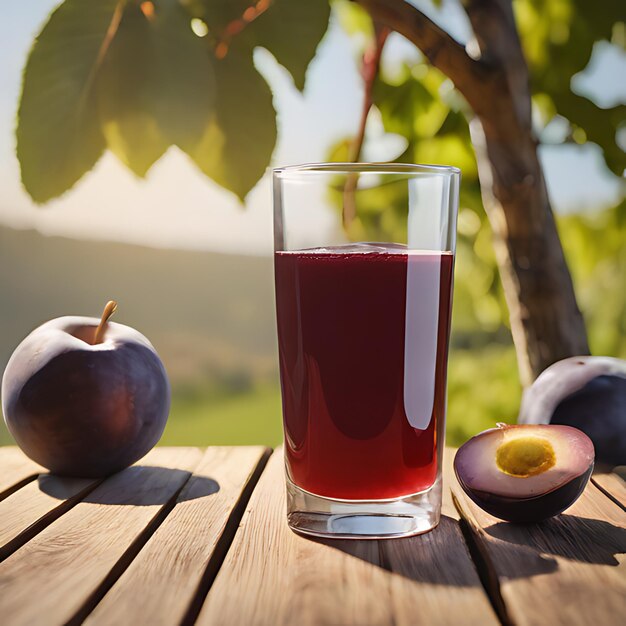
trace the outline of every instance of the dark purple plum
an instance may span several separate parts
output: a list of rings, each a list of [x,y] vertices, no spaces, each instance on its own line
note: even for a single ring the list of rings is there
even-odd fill
[[[2,380],[2,408],[8,428],[18,444],[29,457],[59,476],[100,477],[109,475],[130,465],[145,455],[159,440],[165,427],[170,405],[170,388],[165,370],[154,348],[144,336],[132,328],[117,323],[107,323],[103,315],[103,320],[85,317],[63,317],[47,322],[28,335],[11,356]]]
[[[558,362],[547,368],[525,392],[518,421],[522,424],[557,424],[573,426],[585,432],[593,441],[596,453],[596,461],[600,464],[611,466],[626,464],[626,361],[614,358],[582,356],[569,358]]]
[[[497,518],[516,523],[538,522],[558,514],[572,505],[584,490],[594,467],[594,451],[592,442],[582,431],[568,426],[552,425],[502,425],[496,428],[485,431],[466,442],[457,452],[454,462],[455,474],[465,493],[480,507]]]

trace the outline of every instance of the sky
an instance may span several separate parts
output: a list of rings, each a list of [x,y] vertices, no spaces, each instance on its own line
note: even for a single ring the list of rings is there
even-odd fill
[[[116,240],[152,246],[253,254],[270,254],[272,249],[272,212],[269,174],[262,178],[246,199],[245,208],[230,194],[202,175],[183,153],[172,147],[153,167],[145,180],[139,180],[108,153],[70,192],[40,208],[33,204],[21,186],[15,151],[14,126],[22,72],[30,44],[59,0],[30,0],[26,2],[0,3],[0,224],[18,228],[33,228],[44,234],[89,239]],[[355,45],[333,20],[307,75],[307,85],[303,94],[296,90],[289,75],[265,49],[255,51],[255,64],[271,86],[278,115],[279,138],[270,166],[322,161],[332,143],[357,131],[362,93]],[[542,146],[541,155],[553,204],[558,212],[585,211],[614,203],[620,193],[618,180],[605,169],[598,146]],[[575,90],[590,95],[604,108],[626,100],[626,53],[606,43],[598,43],[588,69],[574,80]],[[399,138],[385,135],[375,115],[369,121],[365,160],[386,160],[394,157]],[[467,40],[469,29],[460,5],[448,0],[440,11],[430,8],[430,14],[462,42]],[[390,39],[384,62],[391,65],[414,53],[412,46],[396,35]],[[558,123],[546,131],[558,140],[560,131]]]

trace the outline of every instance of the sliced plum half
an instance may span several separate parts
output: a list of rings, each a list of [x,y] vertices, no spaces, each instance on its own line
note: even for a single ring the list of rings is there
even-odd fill
[[[475,503],[493,516],[512,522],[537,522],[558,514],[573,504],[583,491],[594,467],[594,447],[589,437],[576,428],[562,425],[500,425],[496,428],[485,431],[467,441],[457,452],[454,462],[455,473],[462,488]]]

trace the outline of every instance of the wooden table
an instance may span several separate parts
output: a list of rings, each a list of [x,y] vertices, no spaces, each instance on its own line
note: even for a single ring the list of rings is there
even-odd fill
[[[216,447],[203,450],[196,448],[156,448],[135,466],[104,481],[59,479],[48,475],[15,448],[0,448],[0,622],[4,626],[74,624],[242,624],[433,624],[606,625],[626,623],[626,578],[624,570],[626,488],[615,475],[596,475],[578,502],[563,515],[541,524],[525,526],[502,523],[477,509],[458,488],[451,471],[452,450],[445,460],[444,516],[437,530],[419,537],[382,541],[317,541],[295,535],[286,526],[282,454],[260,447]]]

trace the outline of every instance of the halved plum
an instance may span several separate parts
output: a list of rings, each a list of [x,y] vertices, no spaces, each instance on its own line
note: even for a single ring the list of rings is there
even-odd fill
[[[576,428],[559,425],[511,425],[499,424],[497,428],[485,431],[467,441],[457,452],[454,462],[456,476],[465,493],[480,507],[495,517],[512,522],[537,522],[556,515],[572,505],[584,490],[594,467],[594,447],[588,436]]]

